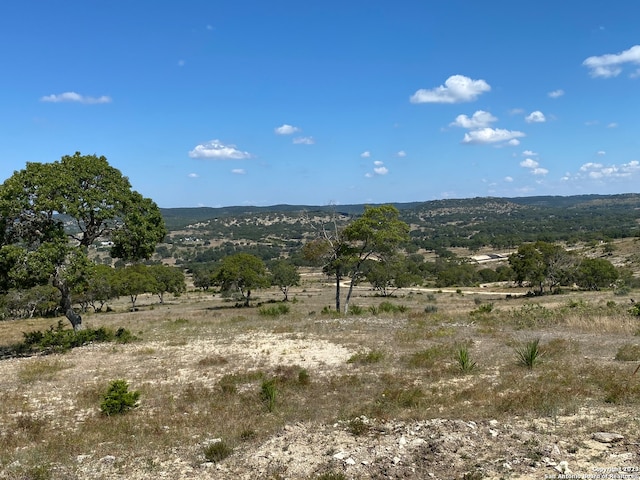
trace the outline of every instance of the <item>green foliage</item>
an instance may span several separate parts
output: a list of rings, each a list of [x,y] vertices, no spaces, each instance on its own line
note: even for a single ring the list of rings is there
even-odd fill
[[[228,457],[233,453],[233,448],[229,446],[222,440],[220,440],[210,443],[205,447],[203,452],[205,459],[209,462],[218,463]]]
[[[77,331],[63,328],[62,321],[59,321],[56,327],[52,326],[47,330],[43,331],[39,331],[24,332],[22,342],[12,346],[10,350],[12,354],[17,356],[39,354],[62,353],[74,348],[91,343],[103,343],[107,342],[128,343],[137,339],[128,329],[120,328],[116,331],[103,327],[95,329],[85,329]]]
[[[318,475],[314,477],[314,480],[347,480],[347,479],[346,475],[340,472],[336,472],[330,471],[332,472],[326,472]]]
[[[104,415],[109,416],[125,413],[136,407],[139,399],[140,393],[139,391],[129,391],[128,383],[124,379],[119,379],[111,382],[111,383],[106,392],[103,396],[100,405],[100,410]]]
[[[184,272],[179,268],[161,264],[155,264],[148,267],[148,274],[154,279],[150,284],[150,292],[159,296],[160,303],[164,303],[164,294],[169,293],[178,296],[186,291],[186,285]]]
[[[467,345],[461,345],[456,352],[456,360],[460,369],[464,373],[469,373],[474,370],[477,364],[470,358],[469,350]]]
[[[514,348],[515,352],[518,362],[522,365],[530,369],[531,369],[539,362],[540,358],[543,354],[543,351],[541,350],[539,345],[540,339],[531,340]]]
[[[583,258],[577,270],[576,281],[577,285],[588,290],[596,290],[614,285],[620,274],[610,261],[600,258]]]
[[[287,301],[290,287],[299,285],[300,279],[300,275],[296,266],[285,260],[275,260],[269,264],[269,270],[271,274],[271,284],[280,288],[284,296],[284,300]]]
[[[385,355],[384,351],[376,350],[372,350],[368,352],[359,352],[352,355],[347,361],[347,363],[368,364],[378,363],[384,359]]]
[[[254,255],[243,253],[225,257],[222,261],[214,276],[215,284],[219,285],[223,291],[238,291],[244,299],[244,305],[249,307],[251,293],[253,289],[266,288],[271,284],[264,262]]]
[[[270,379],[262,382],[261,387],[260,397],[269,412],[273,412],[276,406],[276,402],[278,394],[277,381],[276,379]]]
[[[76,154],[52,163],[27,163],[26,168],[16,172],[0,186],[0,292],[13,288],[22,289],[50,283],[61,293],[60,305],[75,329],[80,329],[81,317],[73,311],[71,294],[84,292],[87,288],[91,263],[87,256],[87,250],[96,240],[108,238],[113,241],[110,255],[130,261],[149,258],[166,231],[160,211],[155,203],[132,190],[128,179],[118,170],[110,166],[105,157]]]
[[[426,305],[424,309],[424,312],[427,314],[437,313],[438,311],[438,307],[435,305]]]
[[[409,366],[417,368],[432,368],[438,360],[442,359],[446,352],[446,351],[440,344],[414,353],[409,356],[407,362]]]
[[[264,305],[260,307],[258,311],[260,315],[265,316],[275,317],[288,314],[290,311],[289,305],[282,303],[277,304],[268,306]]]
[[[480,304],[474,311],[470,312],[470,315],[475,315],[488,314],[492,312],[494,307],[494,303],[488,303],[484,304]]]
[[[390,314],[399,313],[404,313],[409,309],[404,305],[397,305],[387,301],[383,302],[377,307],[372,306],[370,309],[371,313],[375,314],[384,313],[392,313]]]

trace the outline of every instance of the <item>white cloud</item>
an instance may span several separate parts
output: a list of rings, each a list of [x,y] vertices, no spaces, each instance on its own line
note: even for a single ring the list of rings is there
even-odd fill
[[[607,128],[617,128],[618,126],[618,124],[616,122],[612,122],[607,125]]]
[[[504,179],[504,181],[509,183],[514,181],[514,179],[510,176],[506,176]]]
[[[297,137],[293,139],[293,144],[297,144],[312,145],[315,143],[314,139],[311,137]]]
[[[371,152],[369,151],[364,151],[364,152],[360,154],[361,158],[370,158],[371,154]]]
[[[188,174],[188,177],[191,178],[198,178],[199,176],[199,175],[195,173],[192,173]]]
[[[482,79],[478,80],[474,80],[468,77],[461,75],[453,75],[446,80],[444,85],[429,90],[425,89],[419,89],[410,98],[410,103],[444,103],[448,104],[475,101],[480,94],[491,90],[490,85]]]
[[[377,175],[381,176],[385,175],[389,172],[388,168],[384,166],[384,162],[380,161],[374,161],[373,164],[374,165],[373,172],[367,172],[365,175],[366,178],[371,178]]]
[[[606,151],[602,150],[595,152],[598,154],[596,155],[602,156],[606,155]]]
[[[211,31],[215,28],[212,25],[208,24],[207,26],[206,24],[206,29],[210,31]]]
[[[547,169],[543,168],[534,168],[536,169],[532,169],[532,174],[535,175],[545,175],[549,173],[549,172]]]
[[[551,98],[558,98],[564,95],[565,94],[564,90],[560,89],[558,89],[548,93],[548,96]]]
[[[581,176],[586,175],[588,178],[596,180],[622,178],[627,178],[637,173],[640,173],[640,161],[634,160],[626,164],[616,165],[610,165],[606,166],[599,163],[591,162],[583,164],[580,168]]]
[[[238,160],[251,158],[251,154],[245,151],[241,151],[235,148],[235,145],[225,145],[220,142],[220,140],[212,140],[212,141],[202,144],[197,145],[193,150],[189,152],[189,157],[194,158],[202,158],[218,160],[234,159]]]
[[[546,122],[546,118],[544,114],[540,111],[532,111],[526,118],[525,116],[525,121],[528,123],[542,123]]]
[[[450,124],[450,126],[456,126],[468,129],[475,129],[480,128],[487,127],[493,122],[497,121],[498,119],[488,112],[482,110],[478,110],[473,114],[471,118],[463,114],[456,117],[455,121]]]
[[[592,56],[583,61],[583,65],[590,69],[590,75],[593,77],[599,77],[608,78],[618,76],[622,71],[622,66],[628,63],[640,65],[640,45],[635,45],[629,49],[616,54],[607,54],[599,56]]]
[[[520,141],[517,139],[512,139],[507,142],[507,145],[512,146],[518,146],[520,145]]]
[[[524,109],[520,108],[514,108],[509,111],[510,116],[511,115],[519,115],[524,113],[525,112]]]
[[[275,133],[279,135],[289,135],[300,131],[301,130],[297,127],[291,125],[285,124],[282,125],[274,129]]]
[[[504,129],[483,128],[483,129],[476,130],[466,133],[463,139],[462,143],[469,144],[488,144],[502,142],[509,142],[510,140],[525,136],[524,132],[515,131],[511,131]]]
[[[40,101],[54,103],[71,102],[87,104],[100,104],[111,103],[112,99],[108,96],[93,97],[87,96],[82,95],[75,92],[67,92],[60,94],[54,94],[46,96],[41,97]]]
[[[537,153],[530,150],[526,150],[522,152],[523,157],[524,156],[535,156],[539,155]]]
[[[407,156],[406,152],[403,150],[401,150],[396,153],[397,158],[398,157],[403,158]]]
[[[520,166],[524,168],[528,168],[533,169],[537,168],[540,164],[538,162],[530,158],[528,158],[520,162]]]
[[[246,174],[246,170],[244,169],[233,169],[232,168],[231,173],[239,175],[243,175]]]
[[[186,63],[185,61],[181,59],[181,60],[178,61],[178,65],[179,67],[183,67]]]

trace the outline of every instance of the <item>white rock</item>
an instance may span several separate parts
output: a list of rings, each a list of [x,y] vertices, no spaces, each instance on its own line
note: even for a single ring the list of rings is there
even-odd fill
[[[355,465],[356,462],[355,461],[353,458],[350,457],[346,459],[344,463],[348,465]]]
[[[571,473],[571,470],[569,469],[568,462],[566,461],[561,461],[555,467],[556,470],[561,473],[565,473],[567,474]]]
[[[614,433],[604,432],[597,432],[592,435],[593,439],[599,442],[604,443],[612,443],[620,441],[624,439],[622,435]]]
[[[401,459],[400,458],[396,456],[396,457],[393,458],[393,463],[396,464],[400,463]]]
[[[348,455],[346,452],[342,451],[339,452],[333,455],[333,458],[340,460],[342,460],[349,456]]]

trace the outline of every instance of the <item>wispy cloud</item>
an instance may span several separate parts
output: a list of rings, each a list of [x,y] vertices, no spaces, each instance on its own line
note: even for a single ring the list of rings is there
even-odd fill
[[[365,151],[360,154],[361,158],[370,158],[371,156],[371,152],[369,151]]]
[[[590,69],[590,75],[593,77],[609,78],[618,76],[622,71],[623,64],[631,64],[640,65],[640,45],[635,45],[629,49],[616,54],[607,54],[599,56],[591,56],[584,60],[583,65]],[[630,74],[634,76],[636,72]]]
[[[194,173],[189,173],[188,176],[190,178],[198,178],[199,176],[198,174]]]
[[[194,158],[201,158],[217,160],[224,160],[231,159],[238,160],[251,158],[251,154],[248,152],[239,150],[233,145],[225,145],[219,140],[212,140],[206,143],[197,145],[194,149],[189,152],[189,157]]]
[[[537,153],[530,150],[526,150],[522,152],[522,155],[525,156],[532,157],[530,156],[535,156],[539,155]]]
[[[298,144],[311,145],[315,144],[315,140],[311,137],[297,137],[293,139],[292,143],[294,144]]]
[[[553,91],[552,91],[547,94],[549,97],[554,99],[562,96],[565,94],[564,90],[560,89],[558,89]]]
[[[301,131],[300,128],[288,124],[284,124],[274,129],[275,133],[278,135],[290,135]]]
[[[544,114],[540,111],[534,111],[524,118],[527,123],[542,123],[546,122],[546,118]]]
[[[70,102],[86,104],[102,104],[111,103],[112,101],[111,97],[107,96],[94,97],[82,95],[75,92],[67,92],[59,94],[54,94],[42,97],[39,99],[43,102],[57,103]]]
[[[432,89],[418,89],[410,98],[410,103],[443,103],[447,104],[469,102],[476,100],[481,94],[491,90],[490,85],[482,79],[474,80],[468,77],[461,75],[453,75],[448,78],[443,85]]]
[[[628,178],[635,174],[640,173],[640,161],[634,160],[628,163],[619,165],[605,165],[595,162],[589,162],[582,165],[579,170],[578,177],[587,177],[594,180],[613,179]]]
[[[462,114],[457,116],[454,122],[450,123],[450,126],[455,126],[464,128],[469,129],[475,129],[479,128],[488,127],[492,123],[498,120],[498,119],[488,112],[481,110],[477,110],[470,118],[466,115]]]
[[[246,174],[246,170],[244,169],[233,169],[232,168],[231,173],[238,175],[244,175]]]
[[[523,132],[503,129],[484,128],[465,133],[462,143],[467,144],[484,144],[507,143],[518,138],[526,136]],[[519,142],[514,142],[510,144],[516,146]]]
[[[396,153],[396,157],[403,158],[407,156],[407,153],[403,150],[401,150]]]

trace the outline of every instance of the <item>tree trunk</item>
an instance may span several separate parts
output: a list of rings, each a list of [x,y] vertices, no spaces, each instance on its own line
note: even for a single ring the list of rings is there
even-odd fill
[[[75,332],[83,329],[84,327],[82,323],[82,317],[73,310],[71,299],[71,293],[69,288],[64,279],[61,279],[57,271],[53,279],[53,286],[59,290],[61,294],[60,306],[66,317],[70,322]]]
[[[251,290],[247,290],[247,295],[245,299],[245,307],[249,307],[250,298],[251,292]]]
[[[336,293],[335,298],[336,310],[339,314],[340,310],[340,282],[341,278],[340,271],[338,268],[336,271]]]

